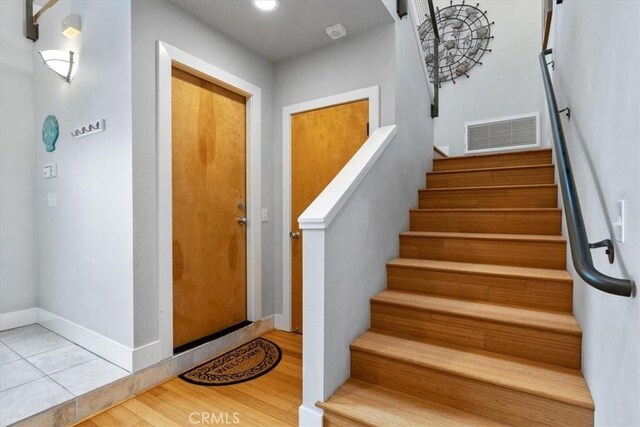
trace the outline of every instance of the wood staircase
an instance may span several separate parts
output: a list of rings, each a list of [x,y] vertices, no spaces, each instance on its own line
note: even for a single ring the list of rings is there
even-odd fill
[[[326,402],[317,402],[324,412],[325,425],[451,426],[456,425],[553,425],[572,426],[593,425],[594,404],[581,373],[581,330],[572,314],[572,279],[565,269],[566,242],[561,235],[561,210],[557,208],[557,194],[550,148],[521,152],[435,159],[433,172],[427,174],[427,189],[419,191],[419,208],[410,212],[411,230],[400,235],[400,257],[387,263],[388,288],[371,299],[371,328],[351,344],[351,378]]]

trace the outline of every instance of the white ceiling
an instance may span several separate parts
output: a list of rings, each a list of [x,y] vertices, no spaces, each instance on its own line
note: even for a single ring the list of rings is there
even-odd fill
[[[340,22],[347,28],[347,37],[385,23],[394,22],[391,16],[381,0],[280,0],[279,8],[271,12],[261,11],[253,7],[250,0],[171,0],[186,11],[226,34],[250,49],[275,62],[333,42],[325,33],[325,28]]]

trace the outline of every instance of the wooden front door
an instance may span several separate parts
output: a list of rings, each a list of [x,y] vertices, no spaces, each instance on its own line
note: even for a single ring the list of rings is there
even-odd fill
[[[369,106],[368,99],[296,114],[291,117],[291,175],[292,179],[291,198],[291,216],[292,248],[291,252],[292,272],[292,330],[302,333],[302,236],[294,233],[299,233],[298,218],[303,212],[332,180],[368,138],[368,128]]]
[[[173,323],[174,347],[189,343],[246,320],[246,227],[241,218],[246,218],[246,134],[246,99],[240,95],[175,67],[172,72],[172,162],[173,226]]]

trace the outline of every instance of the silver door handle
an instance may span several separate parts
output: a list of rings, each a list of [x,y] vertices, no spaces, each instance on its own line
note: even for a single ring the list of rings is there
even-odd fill
[[[299,239],[301,237],[301,233],[299,232],[290,232],[290,238],[298,240],[296,239]]]
[[[247,218],[245,217],[238,217],[237,220],[238,224],[244,225],[247,224]]]

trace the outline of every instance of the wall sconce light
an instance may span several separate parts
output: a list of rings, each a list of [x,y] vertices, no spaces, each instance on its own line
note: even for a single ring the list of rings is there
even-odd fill
[[[78,14],[70,14],[63,19],[61,26],[61,31],[64,36],[68,39],[70,39],[78,35],[81,31],[81,16]]]
[[[74,69],[74,51],[54,50],[45,50],[43,51],[39,51],[39,53],[43,59],[45,66],[60,76],[66,81],[70,83]]]

